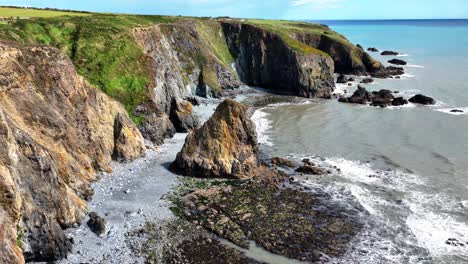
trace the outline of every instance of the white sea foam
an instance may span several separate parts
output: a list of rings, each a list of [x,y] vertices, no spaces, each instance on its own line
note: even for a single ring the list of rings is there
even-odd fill
[[[467,115],[468,113],[468,107],[464,107],[460,108],[456,107],[454,108],[446,108],[436,109],[436,111],[452,115],[457,115],[455,116],[463,115]],[[451,112],[452,110],[456,110],[454,109],[458,110],[462,110],[464,112]]]
[[[411,55],[402,53],[400,54],[398,54],[397,57],[408,57]]]
[[[335,184],[344,186],[381,226],[373,226],[369,231],[367,227],[356,243],[370,253],[365,256],[381,261],[387,261],[391,263],[416,263],[420,262],[413,252],[418,251],[417,247],[425,248],[433,258],[456,255],[460,257],[468,257],[468,223],[457,220],[450,212],[460,212],[466,204],[446,194],[436,193],[429,193],[425,182],[417,175],[396,170],[377,170],[368,162],[352,161],[341,158],[330,158],[324,160],[318,159],[313,161],[323,166],[338,167],[341,171],[337,176],[345,181],[337,180]],[[446,243],[450,239],[454,239],[465,246],[450,245]],[[357,261],[363,257],[357,253],[352,253],[349,257]],[[375,241],[370,242],[365,240],[371,240],[377,237],[381,245],[377,246]],[[382,229],[393,228],[395,231],[383,231]],[[401,199],[398,205],[394,200]],[[393,259],[385,259],[390,255]]]
[[[255,123],[258,140],[258,143],[263,144],[269,146],[273,146],[271,139],[267,133],[271,128],[271,123],[272,123],[268,118],[269,114],[262,108],[255,111],[251,118],[251,120]]]
[[[406,65],[406,67],[419,68],[426,68],[424,66],[420,65],[413,64],[410,64]]]
[[[401,79],[408,79],[416,77],[415,76],[415,75],[408,73],[403,73],[405,74],[401,75]]]

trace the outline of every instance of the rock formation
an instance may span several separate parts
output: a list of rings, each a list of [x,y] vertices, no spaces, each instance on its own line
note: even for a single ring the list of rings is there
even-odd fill
[[[396,65],[407,65],[407,62],[403,60],[397,59],[391,59],[393,60],[389,60],[388,63]]]
[[[389,51],[384,51],[380,54],[383,56],[394,56],[399,55],[399,52]]]
[[[298,95],[306,97],[316,97],[329,98],[334,87],[334,64],[332,59],[325,54],[318,52],[302,52],[295,49],[282,39],[280,35],[262,28],[248,24],[228,22],[222,22],[222,26],[225,34],[230,52],[236,60],[237,70],[242,81],[248,85],[255,86],[267,87],[279,93]]]
[[[218,106],[213,116],[200,128],[193,131],[187,138],[183,148],[171,166],[171,169],[183,175],[190,176],[208,178],[218,177],[235,178],[248,178],[253,176],[258,165],[257,160],[258,148],[254,123],[248,117],[246,107],[232,100],[228,99]]]
[[[92,86],[77,74],[70,60],[54,48],[31,46],[0,42],[0,143],[0,233],[0,262],[7,259],[6,263],[21,263],[25,260],[50,261],[64,257],[71,245],[64,235],[63,230],[81,221],[86,213],[86,199],[92,195],[91,182],[96,180],[95,173],[101,170],[109,171],[109,163],[114,153],[119,160],[132,159],[143,155],[144,148],[142,136],[129,119],[123,107]]]
[[[429,105],[433,105],[437,102],[432,98],[427,96],[425,96],[421,94],[418,94],[409,99],[409,101],[416,104]]]

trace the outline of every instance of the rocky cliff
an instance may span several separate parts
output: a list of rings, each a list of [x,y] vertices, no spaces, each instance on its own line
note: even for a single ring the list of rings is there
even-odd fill
[[[96,180],[95,173],[100,170],[109,171],[109,164],[112,157],[121,160],[129,160],[142,156],[144,152],[143,138],[129,118],[125,110],[121,105],[90,85],[84,78],[79,76],[70,60],[56,49],[38,46],[25,46],[0,41],[0,115],[0,197],[0,263],[21,263],[25,260],[49,261],[64,257],[71,244],[64,235],[63,230],[81,221],[86,213],[86,201],[93,193],[89,183]]]
[[[199,129],[197,129],[187,137],[184,147],[178,155],[171,167],[173,170],[184,175],[205,178],[215,177],[240,178],[248,178],[253,176],[258,165],[257,160],[258,150],[255,126],[247,114],[247,108],[239,103],[229,99],[218,106],[213,116]]]
[[[222,22],[223,28],[231,54],[236,58],[236,64],[239,75],[242,81],[252,86],[267,87],[277,92],[302,96],[307,97],[319,97],[328,98],[334,88],[334,67],[333,60],[326,54],[322,53],[317,50],[303,51],[299,51],[285,41],[280,34],[253,25],[234,22]]]

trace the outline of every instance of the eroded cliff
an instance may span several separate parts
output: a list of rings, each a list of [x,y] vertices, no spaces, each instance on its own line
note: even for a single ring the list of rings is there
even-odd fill
[[[130,160],[142,156],[145,149],[142,136],[130,119],[122,106],[91,85],[82,77],[78,75],[71,61],[64,55],[54,48],[35,46],[26,46],[0,41],[0,113],[0,205],[0,221],[1,229],[0,263],[20,263],[24,261],[20,252],[23,252],[25,260],[49,261],[64,257],[67,253],[71,242],[64,236],[63,229],[70,227],[82,220],[87,211],[86,200],[94,193],[89,184],[96,179],[95,173],[101,170],[108,171],[112,155],[120,160]]]

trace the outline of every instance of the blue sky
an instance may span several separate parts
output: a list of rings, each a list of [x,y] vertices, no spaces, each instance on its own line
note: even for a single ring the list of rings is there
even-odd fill
[[[130,13],[173,15],[202,16],[221,16],[290,19],[310,19],[314,20],[333,19],[406,19],[411,18],[415,19],[428,18],[468,18],[468,0],[269,0],[265,1],[249,0],[116,0],[110,1],[100,0],[0,0],[0,5],[14,5],[86,10],[92,11]]]

